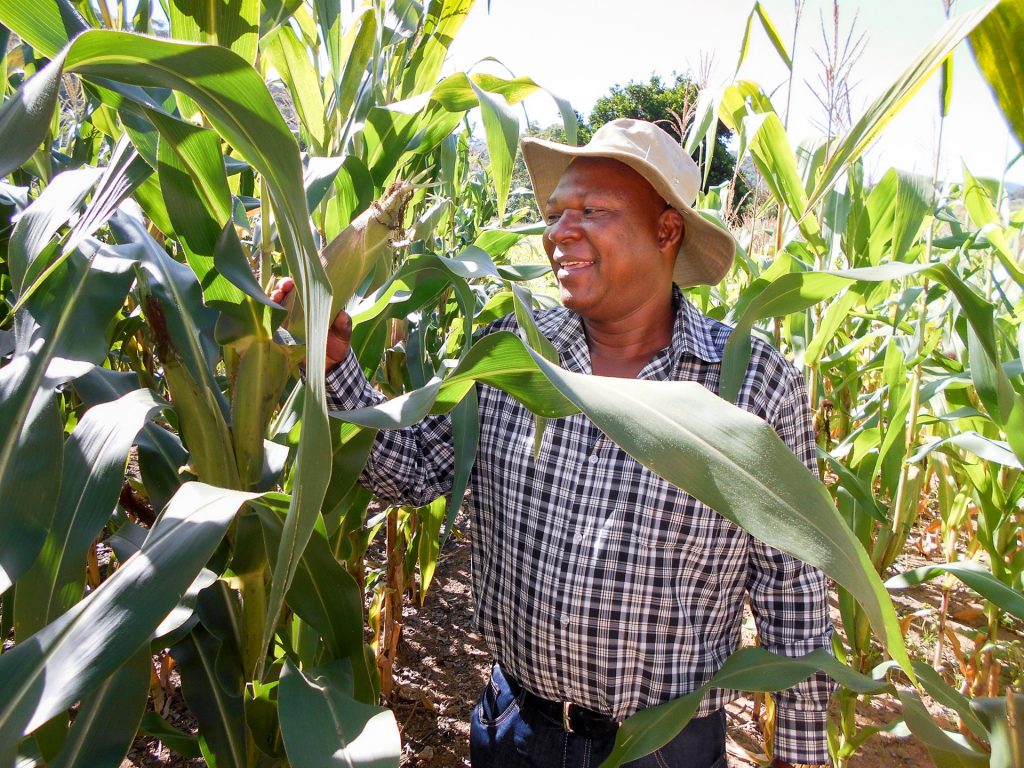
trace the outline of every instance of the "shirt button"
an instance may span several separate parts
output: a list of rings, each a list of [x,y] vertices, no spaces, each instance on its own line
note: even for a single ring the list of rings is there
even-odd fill
[[[568,615],[564,613],[560,615],[560,623],[564,626],[568,625],[570,620]]]
[[[598,463],[599,459],[598,455],[594,454],[592,454],[589,458],[588,460],[590,464],[594,464]]]
[[[573,536],[573,542],[576,544],[580,544],[583,540],[583,535],[579,533],[575,533]]]

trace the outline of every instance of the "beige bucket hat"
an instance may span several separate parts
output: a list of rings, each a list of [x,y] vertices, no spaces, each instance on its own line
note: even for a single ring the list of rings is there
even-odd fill
[[[682,215],[685,223],[685,234],[675,263],[673,279],[681,287],[719,283],[728,272],[734,258],[735,242],[728,232],[700,215],[692,206],[700,187],[701,177],[696,163],[667,132],[647,121],[621,118],[605,124],[596,131],[587,146],[577,147],[530,137],[524,138],[521,143],[525,162],[532,181],[534,193],[542,215],[546,217],[546,204],[566,168],[576,157],[601,157],[614,159],[627,165],[644,177],[665,200]]]

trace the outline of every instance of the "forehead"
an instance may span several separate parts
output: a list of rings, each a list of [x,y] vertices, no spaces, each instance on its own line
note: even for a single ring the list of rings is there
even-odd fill
[[[568,196],[591,193],[620,195],[638,199],[644,199],[658,196],[653,188],[642,175],[625,164],[611,158],[593,157],[579,157],[574,159],[562,174],[551,196],[550,201],[557,201]]]

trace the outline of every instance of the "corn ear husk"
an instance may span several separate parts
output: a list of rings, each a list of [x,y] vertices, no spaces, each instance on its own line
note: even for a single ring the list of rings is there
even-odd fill
[[[345,307],[357,288],[371,272],[383,267],[390,274],[390,260],[393,256],[395,242],[401,239],[406,205],[417,187],[414,182],[399,180],[392,184],[381,198],[375,201],[322,249],[319,255],[332,289],[332,320]],[[290,333],[300,341],[304,340],[304,317],[301,300],[293,290],[284,304],[289,313],[287,324]]]

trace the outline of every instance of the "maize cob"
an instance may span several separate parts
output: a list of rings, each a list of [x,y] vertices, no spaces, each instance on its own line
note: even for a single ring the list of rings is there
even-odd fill
[[[375,201],[322,249],[319,255],[332,289],[332,320],[340,312],[369,273],[381,266],[388,275],[392,266],[381,262],[392,257],[394,248],[403,238],[403,222],[406,207],[413,193],[419,186],[413,181],[400,180],[393,183],[379,200]],[[301,341],[304,337],[304,317],[301,304],[296,291],[291,291],[286,299],[285,307],[289,312],[287,323],[290,333]]]

